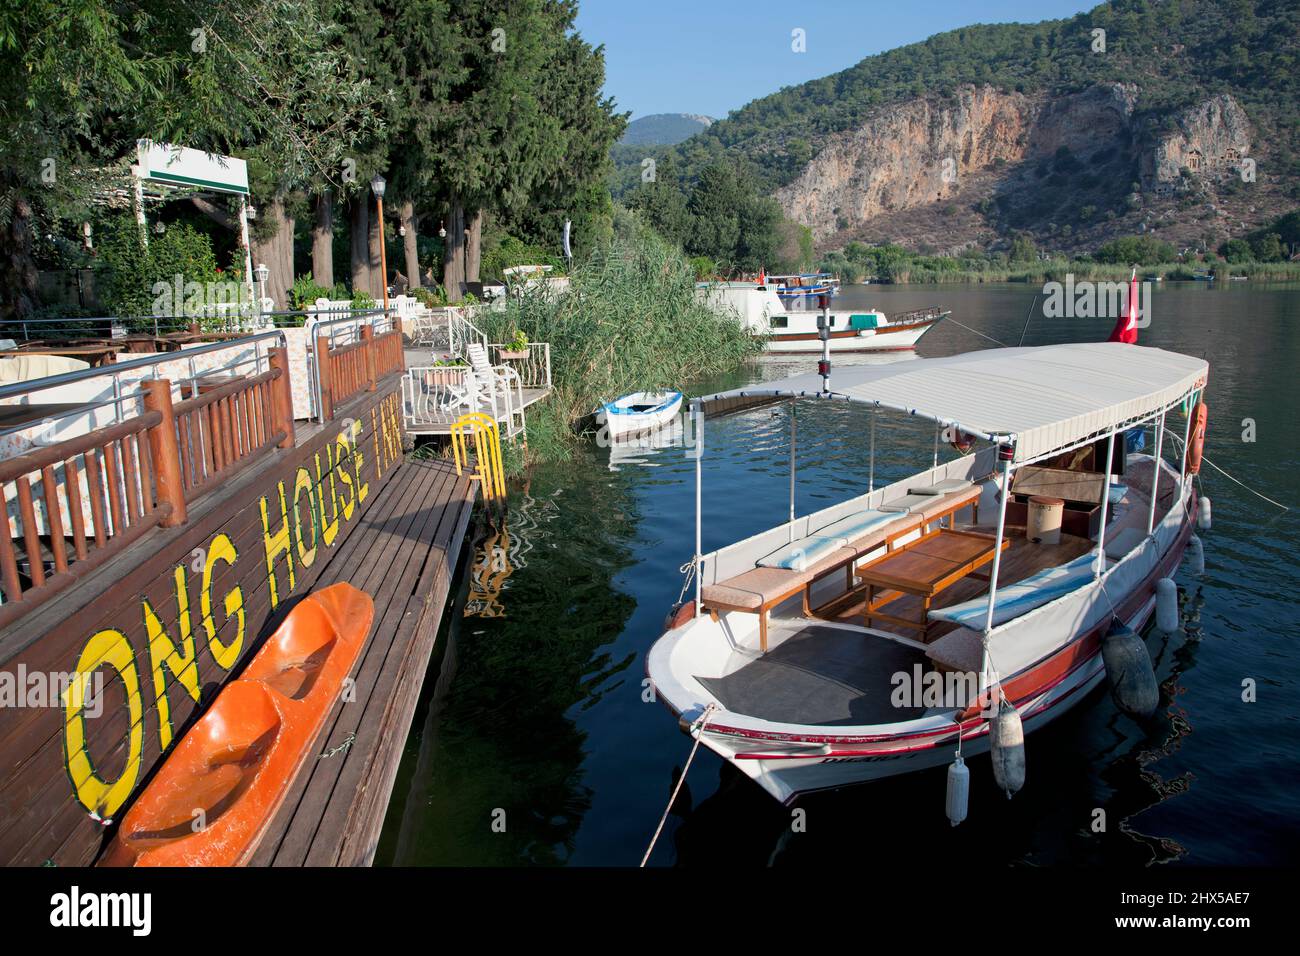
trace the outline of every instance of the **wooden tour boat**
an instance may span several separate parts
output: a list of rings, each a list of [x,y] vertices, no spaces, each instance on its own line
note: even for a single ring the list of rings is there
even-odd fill
[[[677,609],[648,656],[647,669],[658,696],[704,744],[785,803],[805,793],[938,766],[960,757],[989,752],[991,727],[1034,730],[1072,708],[1107,676],[1102,657],[1126,638],[1130,659],[1151,662],[1136,636],[1157,605],[1157,592],[1177,598],[1169,581],[1192,535],[1197,508],[1192,482],[1204,437],[1206,361],[1140,345],[1109,342],[992,350],[892,365],[855,366],[836,373],[833,385],[812,373],[693,400],[697,437],[706,415],[784,399],[843,400],[867,406],[872,445],[862,495],[817,512],[789,520],[715,552],[701,554],[698,482],[694,602]],[[875,417],[892,411],[934,423],[935,451],[932,466],[884,487],[874,486]],[[1127,453],[1126,432],[1154,425],[1154,455]],[[1182,432],[1183,449],[1172,464],[1161,456],[1169,427]],[[1013,743],[1003,736],[994,753],[1000,784]],[[940,435],[962,454],[940,462]]]

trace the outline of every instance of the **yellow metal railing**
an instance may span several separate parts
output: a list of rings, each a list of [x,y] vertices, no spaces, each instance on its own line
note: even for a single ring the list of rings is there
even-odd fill
[[[451,427],[451,442],[457,471],[460,475],[469,464],[469,438],[473,441],[477,470],[470,478],[479,480],[485,500],[505,497],[505,487],[498,426],[491,416],[479,411],[461,416]]]

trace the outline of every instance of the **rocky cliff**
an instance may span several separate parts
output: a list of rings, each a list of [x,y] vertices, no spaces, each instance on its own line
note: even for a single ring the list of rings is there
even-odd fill
[[[1185,196],[1242,174],[1243,160],[1250,160],[1252,130],[1243,108],[1229,95],[1217,95],[1154,126],[1151,116],[1136,119],[1141,90],[1130,84],[1101,84],[1064,96],[1001,91],[990,86],[965,86],[949,97],[921,97],[873,110],[857,128],[832,135],[802,171],[776,194],[787,216],[810,227],[820,244],[831,246],[851,238],[906,240],[948,251],[989,240],[1011,228],[1052,235],[1065,247],[1085,244],[1100,223],[1136,217],[1134,224],[1140,231],[1142,206],[1149,213],[1164,199]],[[1131,199],[1135,183],[1141,196]]]

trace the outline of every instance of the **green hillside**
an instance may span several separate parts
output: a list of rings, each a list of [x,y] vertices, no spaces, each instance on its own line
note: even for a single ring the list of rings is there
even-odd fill
[[[1138,118],[1155,131],[1172,122],[1172,112],[1224,91],[1236,97],[1257,127],[1273,173],[1300,185],[1300,4],[1294,0],[1117,0],[1072,18],[1031,24],[977,25],[937,35],[924,41],[867,58],[848,70],[758,99],[675,147],[616,152],[615,195],[637,185],[641,159],[656,156],[660,173],[692,182],[705,166],[722,158],[746,160],[760,184],[770,191],[792,180],[815,154],[824,136],[860,125],[869,109],[920,96],[948,97],[960,86],[987,84],[1004,90],[1065,94],[1099,83],[1124,82],[1139,87]],[[1105,30],[1105,52],[1094,52],[1095,29]]]
[[[713,122],[710,118],[693,114],[677,113],[664,113],[644,116],[630,121],[623,136],[619,141],[620,145],[675,145],[707,128]]]

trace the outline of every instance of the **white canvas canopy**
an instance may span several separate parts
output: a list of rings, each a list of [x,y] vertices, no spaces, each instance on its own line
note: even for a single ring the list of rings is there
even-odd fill
[[[744,387],[702,398],[705,407],[717,400],[748,396],[821,397],[853,401],[921,417],[1003,444],[1014,441],[1016,464],[1028,461],[1157,414],[1206,381],[1209,363],[1201,359],[1160,349],[1119,343],[1103,342],[998,349],[885,365],[839,367],[832,370],[829,393],[823,393],[821,376],[815,372]]]

